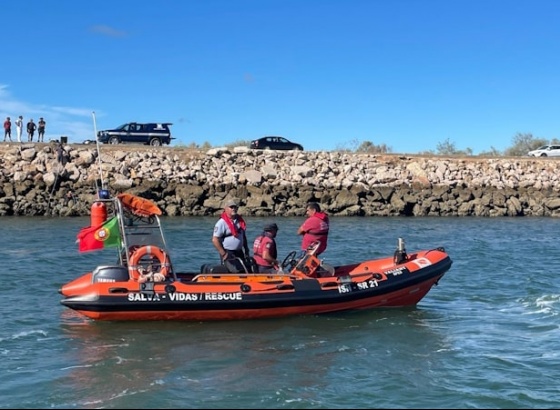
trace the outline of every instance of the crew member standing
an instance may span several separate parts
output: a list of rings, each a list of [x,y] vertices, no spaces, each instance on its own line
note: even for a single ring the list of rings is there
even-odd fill
[[[242,263],[246,263],[246,260],[249,255],[248,245],[246,235],[246,224],[243,218],[238,213],[238,206],[237,202],[233,200],[229,200],[226,204],[220,218],[215,224],[213,233],[212,242],[219,253],[221,262],[232,272],[238,272],[245,271]]]
[[[320,205],[314,201],[307,204],[306,211],[308,217],[298,229],[298,235],[303,235],[301,249],[306,250],[310,244],[316,241],[320,241],[320,245],[315,253],[316,257],[326,250],[329,230],[329,218],[327,214],[321,211]]]

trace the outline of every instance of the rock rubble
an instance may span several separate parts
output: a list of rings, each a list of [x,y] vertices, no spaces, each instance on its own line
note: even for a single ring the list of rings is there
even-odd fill
[[[560,160],[548,158],[465,158],[362,154],[341,152],[266,151],[237,147],[233,149],[217,148],[205,152],[176,148],[128,146],[101,146],[99,156],[94,146],[66,145],[67,163],[59,163],[54,145],[29,143],[3,145],[0,163],[0,216],[87,216],[102,180],[113,195],[126,191],[154,200],[167,216],[188,216],[219,215],[226,199],[238,198],[243,215],[266,216],[302,216],[307,202],[317,200],[330,215],[352,216],[560,216]]]

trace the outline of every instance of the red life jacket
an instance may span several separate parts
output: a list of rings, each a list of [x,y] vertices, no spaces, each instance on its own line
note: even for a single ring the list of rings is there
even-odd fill
[[[277,258],[277,252],[276,245],[274,239],[264,234],[255,239],[253,246],[253,255],[255,260],[258,265],[266,267],[273,267],[270,263],[263,258],[264,251],[266,248],[267,244],[270,244],[269,251],[270,255],[275,259]]]
[[[230,219],[226,212],[221,213],[221,217],[226,223],[231,233],[234,237],[236,237],[240,234],[238,233],[236,225],[232,219]],[[246,229],[246,224],[243,218],[239,215],[237,215],[237,221],[239,224],[244,233]]]

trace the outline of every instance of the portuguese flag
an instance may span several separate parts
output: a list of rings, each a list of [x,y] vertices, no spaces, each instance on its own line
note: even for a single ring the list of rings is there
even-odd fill
[[[109,247],[116,247],[120,245],[121,241],[121,237],[118,222],[118,218],[115,216],[99,226],[83,228],[77,235],[77,240],[79,244],[79,251],[82,252],[92,251],[102,249]]]

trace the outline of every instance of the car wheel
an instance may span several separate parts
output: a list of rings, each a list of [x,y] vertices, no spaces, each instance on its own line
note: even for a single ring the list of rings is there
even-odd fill
[[[303,148],[301,147],[296,147],[295,150],[298,151],[303,151]]]
[[[543,153],[539,156],[543,157],[547,157],[547,154],[545,153]]]
[[[119,144],[120,142],[118,137],[114,136],[112,138],[111,136],[108,142],[110,144]]]
[[[272,149],[268,146],[265,146],[264,148],[265,150],[269,150]]]
[[[154,139],[150,140],[150,145],[153,146],[161,146],[162,144],[160,139],[158,138],[152,138]]]

